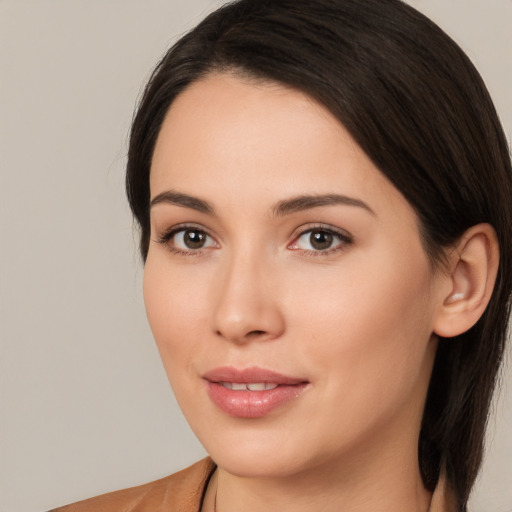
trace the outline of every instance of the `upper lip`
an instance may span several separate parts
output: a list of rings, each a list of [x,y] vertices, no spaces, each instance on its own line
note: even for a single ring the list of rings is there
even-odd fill
[[[207,372],[201,377],[211,382],[249,383],[272,383],[280,385],[295,385],[307,382],[305,379],[288,376],[267,369],[256,367],[251,367],[242,369],[238,369],[233,367],[218,367]]]

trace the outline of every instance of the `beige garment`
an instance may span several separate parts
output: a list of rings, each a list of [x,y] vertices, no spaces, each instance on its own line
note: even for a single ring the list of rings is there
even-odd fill
[[[216,467],[211,458],[206,458],[177,473],[156,481],[92,498],[53,510],[48,512],[199,512],[208,482]],[[443,480],[441,480],[433,495],[431,507],[429,512],[458,512],[455,503]]]

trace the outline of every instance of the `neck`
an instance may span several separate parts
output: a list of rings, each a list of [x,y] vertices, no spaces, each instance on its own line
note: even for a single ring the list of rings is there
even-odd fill
[[[326,464],[301,473],[279,478],[272,477],[262,478],[238,477],[219,468],[211,480],[203,511],[230,512],[242,510],[246,512],[309,512],[316,509],[325,512],[395,512],[400,509],[410,512],[428,512],[431,498],[430,493],[424,488],[418,466],[417,457],[397,457],[396,451],[390,450],[389,455],[374,459],[370,453],[360,454],[357,464]],[[399,444],[403,450],[403,438]]]

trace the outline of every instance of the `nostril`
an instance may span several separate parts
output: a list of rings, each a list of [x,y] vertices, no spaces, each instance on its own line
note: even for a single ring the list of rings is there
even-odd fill
[[[245,338],[247,340],[253,338],[257,338],[263,336],[267,334],[267,332],[263,330],[253,330],[248,332],[244,335],[242,335],[240,339],[244,339]],[[225,338],[227,338],[223,333],[221,330],[216,330],[216,335]]]
[[[247,333],[248,338],[249,337],[253,337],[258,336],[265,334],[265,331],[261,330],[254,330]]]
[[[243,343],[244,341],[247,342],[251,340],[261,340],[265,339],[269,334],[269,332],[265,330],[249,330],[246,332],[240,332],[236,333],[232,332],[225,332],[221,330],[216,330],[215,332],[217,336],[221,337],[228,340]]]

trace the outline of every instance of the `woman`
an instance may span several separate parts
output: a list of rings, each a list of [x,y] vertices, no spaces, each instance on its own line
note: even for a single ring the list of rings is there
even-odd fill
[[[175,394],[190,425],[212,458],[158,482],[82,502],[62,510],[193,510],[227,512],[235,510],[463,511],[479,468],[488,409],[504,347],[512,286],[511,261],[512,191],[510,159],[504,135],[482,80],[462,51],[430,21],[398,0],[241,0],[217,10],[170,49],[153,74],[134,120],[130,143],[126,186],[130,204],[141,230],[141,253],[145,262],[144,293],[149,321]]]

